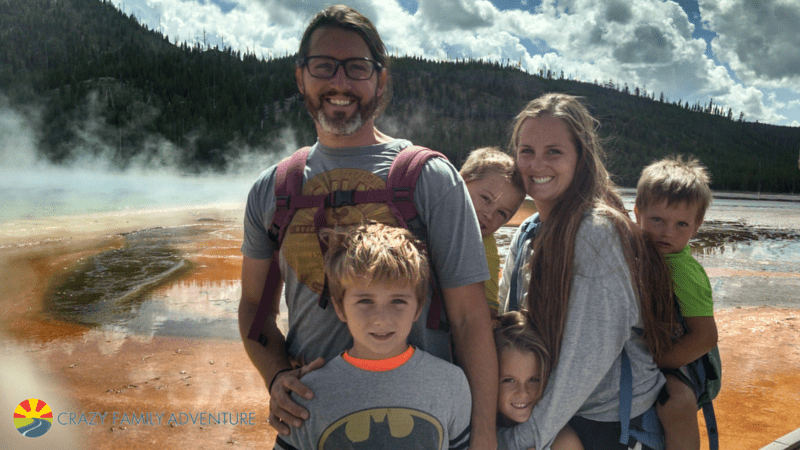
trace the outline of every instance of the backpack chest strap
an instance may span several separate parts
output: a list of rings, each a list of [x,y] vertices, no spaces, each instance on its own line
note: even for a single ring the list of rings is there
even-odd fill
[[[406,227],[406,223],[402,219],[405,215],[403,209],[414,208],[414,204],[410,204],[413,197],[413,188],[386,188],[384,189],[361,191],[356,190],[346,191],[334,191],[328,194],[310,195],[288,195],[276,196],[276,216],[280,214],[281,218],[273,222],[269,232],[271,238],[278,249],[283,240],[284,234],[288,227],[288,223],[298,209],[317,209],[315,216],[315,224],[317,232],[328,225],[324,215],[324,209],[372,203],[386,203],[391,210],[394,216],[398,218],[401,227]]]
[[[413,195],[413,189],[409,188],[387,188],[383,189],[361,191],[357,190],[343,191],[334,191],[328,194],[310,195],[292,195],[280,196],[276,198],[276,208],[283,209],[294,210],[306,208],[333,207],[351,206],[359,204],[397,202],[410,201]]]

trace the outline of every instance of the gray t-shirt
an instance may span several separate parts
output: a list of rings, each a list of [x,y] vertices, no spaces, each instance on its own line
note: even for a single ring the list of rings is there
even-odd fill
[[[438,157],[428,161],[421,173],[414,195],[416,208],[427,229],[431,264],[436,270],[442,288],[460,287],[489,279],[489,274],[477,219],[464,182],[451,164]],[[353,344],[345,324],[338,319],[330,305],[325,310],[319,307],[317,301],[324,280],[322,258],[313,224],[314,209],[301,209],[294,215],[281,248],[280,267],[285,286],[289,328],[287,336],[287,350],[291,356],[309,362],[320,356],[329,361]],[[318,143],[311,149],[304,175],[303,195],[323,194],[336,190],[363,190],[384,188],[390,166],[398,152],[412,143],[404,140],[394,140],[388,143],[362,147],[328,149]],[[273,246],[266,234],[275,209],[274,183],[275,165],[261,175],[250,191],[245,212],[243,254],[253,259],[267,259],[273,256]],[[392,225],[398,224],[386,204],[363,204],[327,209],[326,216],[329,226],[358,224],[368,218]],[[449,337],[446,332],[426,328],[428,301],[409,337],[409,343],[448,361],[452,360]]]
[[[313,400],[305,400],[293,394],[293,399],[310,411],[310,417],[298,428],[292,428],[289,437],[277,436],[275,449],[297,449],[308,450],[354,448],[377,449],[422,449],[439,450],[467,448],[470,435],[471,396],[468,383],[462,370],[456,366],[417,349],[407,362],[392,370],[377,372],[358,369],[338,356],[319,370],[311,372],[301,379],[316,394]]]
[[[498,431],[498,443],[500,449],[549,449],[556,435],[574,415],[602,422],[618,422],[621,352],[624,347],[630,359],[633,373],[633,385],[632,418],[641,415],[652,406],[665,381],[644,341],[632,327],[643,328],[638,299],[634,292],[627,263],[623,253],[618,232],[609,219],[596,214],[589,214],[583,220],[576,236],[573,278],[565,328],[558,362],[549,380],[544,393],[528,421],[511,428],[503,428]],[[516,255],[508,255],[501,283],[501,292],[508,293],[508,281]],[[520,308],[528,308],[526,288],[519,293]],[[509,248],[515,249],[521,234],[517,233]]]

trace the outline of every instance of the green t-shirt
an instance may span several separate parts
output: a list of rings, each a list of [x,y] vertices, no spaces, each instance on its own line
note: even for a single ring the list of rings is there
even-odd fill
[[[713,306],[712,291],[709,279],[704,269],[697,260],[692,257],[690,248],[688,244],[681,252],[665,255],[665,260],[671,271],[673,282],[674,292],[679,302],[681,313],[684,317],[704,317],[713,316]]]

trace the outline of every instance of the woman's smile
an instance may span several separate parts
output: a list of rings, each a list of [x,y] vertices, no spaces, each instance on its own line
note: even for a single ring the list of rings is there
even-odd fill
[[[543,221],[572,183],[577,165],[578,152],[566,124],[560,119],[547,115],[525,119],[520,129],[518,143],[516,151],[518,167],[523,178],[527,194],[533,198]]]

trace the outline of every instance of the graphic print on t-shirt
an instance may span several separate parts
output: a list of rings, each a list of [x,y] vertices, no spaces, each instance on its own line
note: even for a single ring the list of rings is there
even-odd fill
[[[444,436],[444,430],[442,424],[433,416],[424,412],[407,408],[377,408],[364,410],[350,414],[336,421],[325,430],[321,436],[317,448],[319,450],[327,450],[347,448],[358,449],[371,449],[380,448],[386,450],[426,449],[435,450],[441,449]]]
[[[298,280],[319,295],[322,291],[324,278],[323,260],[313,221],[316,208],[299,209],[292,219],[282,246],[281,256],[297,275]],[[328,194],[334,191],[365,191],[385,188],[385,181],[375,174],[359,169],[341,168],[319,174],[305,182],[302,191],[303,195],[315,195]],[[334,208],[326,208],[325,215],[329,227],[344,226],[364,223],[368,218],[391,226],[398,226],[397,221],[387,206],[381,202]]]

